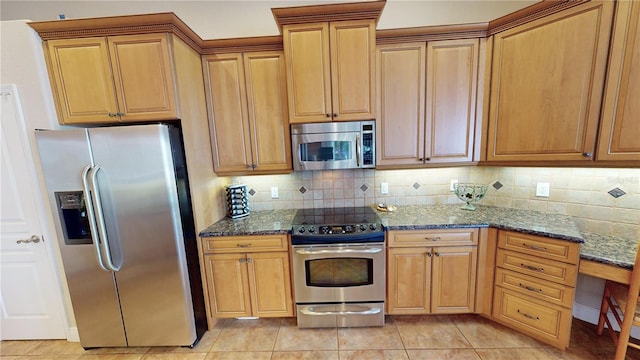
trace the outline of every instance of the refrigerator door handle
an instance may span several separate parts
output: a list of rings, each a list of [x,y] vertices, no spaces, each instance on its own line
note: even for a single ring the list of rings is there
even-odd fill
[[[100,239],[101,239],[103,259],[107,268],[111,271],[116,272],[120,270],[120,266],[114,266],[112,259],[106,229],[106,225],[102,208],[102,205],[97,184],[97,175],[101,168],[97,165],[92,169],[90,171],[90,180],[92,201],[95,206],[97,223]]]
[[[91,193],[89,185],[89,173],[91,169],[91,165],[86,165],[83,169],[81,177],[82,181],[83,189],[85,196],[86,207],[87,211],[92,240],[94,245],[96,256],[97,261],[100,267],[106,271],[110,271],[106,266],[102,258],[102,254],[100,248],[100,243],[94,210],[93,202],[91,197]]]

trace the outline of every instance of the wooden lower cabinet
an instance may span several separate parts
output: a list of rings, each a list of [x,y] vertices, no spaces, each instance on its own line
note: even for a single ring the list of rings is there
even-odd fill
[[[407,231],[389,232],[387,288],[387,314],[427,314],[474,313],[477,258],[477,229],[458,231],[437,231],[431,232]],[[453,245],[462,242],[471,242],[472,246]],[[415,248],[415,243],[421,241],[425,246]],[[428,246],[434,242],[439,242],[440,246]],[[404,244],[413,244],[413,247],[403,247]],[[453,243],[447,246],[447,239]]]
[[[498,234],[495,279],[492,315],[493,320],[530,336],[536,339],[564,350],[569,345],[572,317],[572,309],[578,272],[579,250],[580,244],[565,241],[501,230]]]
[[[273,248],[274,242],[273,236],[267,236],[263,239],[258,236],[238,237],[238,247],[234,249],[226,247],[229,243],[234,243],[234,237],[206,238],[204,247],[205,251],[204,259],[209,297],[209,304],[212,316],[217,318],[252,317],[286,317],[293,316],[293,304],[289,255],[288,251],[263,251]],[[287,244],[285,235],[282,244],[286,250]],[[221,245],[218,249],[216,243]],[[248,246],[252,252],[247,251]]]

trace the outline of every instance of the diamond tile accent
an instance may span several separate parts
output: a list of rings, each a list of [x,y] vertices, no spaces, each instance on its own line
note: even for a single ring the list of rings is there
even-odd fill
[[[613,189],[607,192],[613,197],[616,198],[618,198],[626,194],[623,190],[617,187]]]
[[[257,192],[253,189],[249,190],[248,193],[252,196],[254,196],[256,193]]]
[[[367,191],[369,187],[365,184],[364,184],[360,187],[361,191],[365,192]]]
[[[416,191],[417,190],[422,186],[417,182],[416,181],[413,185],[413,187]]]
[[[304,194],[309,190],[303,186],[302,185],[299,189],[299,192],[302,194]]]
[[[491,185],[493,186],[495,190],[498,190],[503,187],[503,184],[501,182],[497,181]]]

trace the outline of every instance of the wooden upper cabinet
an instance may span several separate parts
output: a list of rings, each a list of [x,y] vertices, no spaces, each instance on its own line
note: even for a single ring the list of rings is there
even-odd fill
[[[610,57],[604,99],[598,146],[597,160],[629,160],[636,161],[640,160],[640,38],[640,2],[634,1],[619,1],[617,5],[616,19],[614,24]]]
[[[594,152],[598,125],[614,3],[609,1],[591,1],[494,35],[487,151],[487,161],[536,161],[557,160],[592,161]]]
[[[283,37],[287,75],[290,123],[363,120],[374,119],[375,96],[375,20],[354,20],[330,22],[284,25],[283,30]]]
[[[124,121],[135,121],[177,119],[178,115],[168,34],[150,34],[72,39],[48,40],[45,46],[48,58],[50,76],[60,124],[110,123]]]
[[[464,39],[402,44],[380,45],[377,50],[377,92],[378,96],[377,141],[377,166],[416,165],[441,163],[472,162],[473,156],[477,79],[480,41],[476,39]]]
[[[203,57],[203,66],[205,75],[209,114],[211,120],[212,144],[214,156],[214,168],[217,174],[223,173],[230,174],[261,172],[286,172],[292,170],[289,128],[287,122],[287,106],[284,61],[282,51],[209,55]]]

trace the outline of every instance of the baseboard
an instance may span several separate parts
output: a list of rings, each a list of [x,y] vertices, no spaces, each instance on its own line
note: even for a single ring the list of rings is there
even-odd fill
[[[78,329],[77,327],[69,327],[67,333],[67,341],[72,342],[80,342],[79,334]]]
[[[578,303],[574,303],[573,312],[573,316],[576,318],[592,324],[598,324],[600,309],[595,309]],[[632,328],[631,337],[635,339],[640,339],[640,328]],[[619,331],[620,329],[612,315],[610,315],[612,325],[616,331]]]

